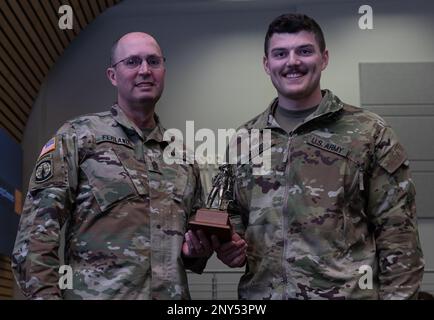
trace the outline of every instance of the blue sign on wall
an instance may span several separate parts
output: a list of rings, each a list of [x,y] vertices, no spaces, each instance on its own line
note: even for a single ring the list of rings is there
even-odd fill
[[[21,188],[22,174],[22,150],[20,144],[16,142],[5,132],[3,128],[0,128],[0,201],[0,254],[10,256],[12,251],[16,236],[19,219],[19,214],[22,204]]]

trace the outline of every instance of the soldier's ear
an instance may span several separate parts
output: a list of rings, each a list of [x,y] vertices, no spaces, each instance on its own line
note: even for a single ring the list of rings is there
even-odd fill
[[[263,64],[265,72],[269,75],[270,75],[270,71],[268,63],[268,59],[267,56],[264,55],[263,60]]]
[[[327,49],[326,48],[322,54],[322,62],[321,71],[322,71],[327,67],[329,59],[329,53]]]
[[[109,80],[112,84],[113,86],[117,86],[116,73],[114,68],[112,67],[108,67],[106,71],[106,74]]]

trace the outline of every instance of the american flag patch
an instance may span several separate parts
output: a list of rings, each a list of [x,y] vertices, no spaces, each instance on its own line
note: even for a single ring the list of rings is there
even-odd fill
[[[55,139],[54,137],[48,141],[44,146],[39,156],[40,157],[51,151],[55,150],[56,146]]]

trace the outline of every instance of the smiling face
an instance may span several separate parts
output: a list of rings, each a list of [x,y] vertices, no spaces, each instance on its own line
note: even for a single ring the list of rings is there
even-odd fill
[[[294,108],[301,109],[311,107],[317,105],[321,100],[321,96],[320,83],[321,73],[326,67],[328,63],[328,50],[321,51],[315,37],[312,32],[304,31],[293,33],[274,33],[269,41],[269,45],[267,54],[264,58],[264,67],[278,93],[279,105],[292,109]]]
[[[118,104],[125,108],[136,108],[146,106],[154,106],[159,99],[163,91],[164,87],[165,68],[163,63],[159,68],[151,68],[145,60],[141,65],[135,68],[129,68],[125,63],[121,62],[107,69],[107,75],[112,84],[117,87],[118,93]],[[129,57],[137,56],[142,58],[157,57],[163,57],[161,49],[155,39],[149,35],[144,33],[135,32],[124,35],[118,42],[114,54],[114,63]]]

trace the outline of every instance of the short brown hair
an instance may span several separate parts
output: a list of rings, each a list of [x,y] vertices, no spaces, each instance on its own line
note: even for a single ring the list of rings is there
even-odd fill
[[[314,34],[317,41],[322,54],[324,51],[326,46],[324,36],[322,31],[320,27],[317,22],[313,19],[304,14],[287,13],[279,16],[272,21],[269,26],[265,37],[264,50],[266,56],[268,55],[269,41],[273,34],[278,33],[296,33],[302,31],[306,31],[311,32]]]

